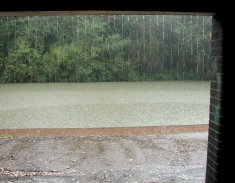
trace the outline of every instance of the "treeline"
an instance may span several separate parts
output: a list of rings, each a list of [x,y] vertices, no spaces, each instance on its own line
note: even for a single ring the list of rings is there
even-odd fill
[[[76,16],[58,16],[24,17],[0,17],[0,83],[33,82],[79,82],[112,81],[132,81],[155,80],[208,80],[210,73],[211,25],[211,17],[199,16],[151,15],[80,15]]]

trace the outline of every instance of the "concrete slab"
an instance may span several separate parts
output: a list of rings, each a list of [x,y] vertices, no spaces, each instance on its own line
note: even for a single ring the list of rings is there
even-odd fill
[[[206,155],[208,132],[201,132],[199,133],[159,134],[149,135],[116,135],[80,136],[38,137],[0,138],[0,182],[81,182],[114,182],[122,183],[126,182],[130,183],[149,182],[204,182],[206,171]]]

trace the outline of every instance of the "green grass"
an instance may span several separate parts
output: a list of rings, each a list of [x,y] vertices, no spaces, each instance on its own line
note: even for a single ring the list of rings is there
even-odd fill
[[[18,138],[22,136],[15,134],[0,134],[0,138]]]

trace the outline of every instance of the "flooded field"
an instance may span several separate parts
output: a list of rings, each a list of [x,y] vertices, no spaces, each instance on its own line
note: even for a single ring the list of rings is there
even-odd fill
[[[18,129],[41,128],[80,128],[113,127],[128,127],[151,126],[181,125],[208,124],[209,118],[210,83],[203,81],[154,81],[150,82],[111,82],[89,83],[39,83],[17,84],[0,84],[0,129]]]

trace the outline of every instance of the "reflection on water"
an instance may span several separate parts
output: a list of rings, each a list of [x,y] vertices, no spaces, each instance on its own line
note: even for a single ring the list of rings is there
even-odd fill
[[[104,127],[147,126],[208,124],[209,118],[210,83],[203,81],[158,81],[154,82],[136,82],[90,83],[56,83],[4,84],[0,85],[0,129],[31,128],[85,128]]]

